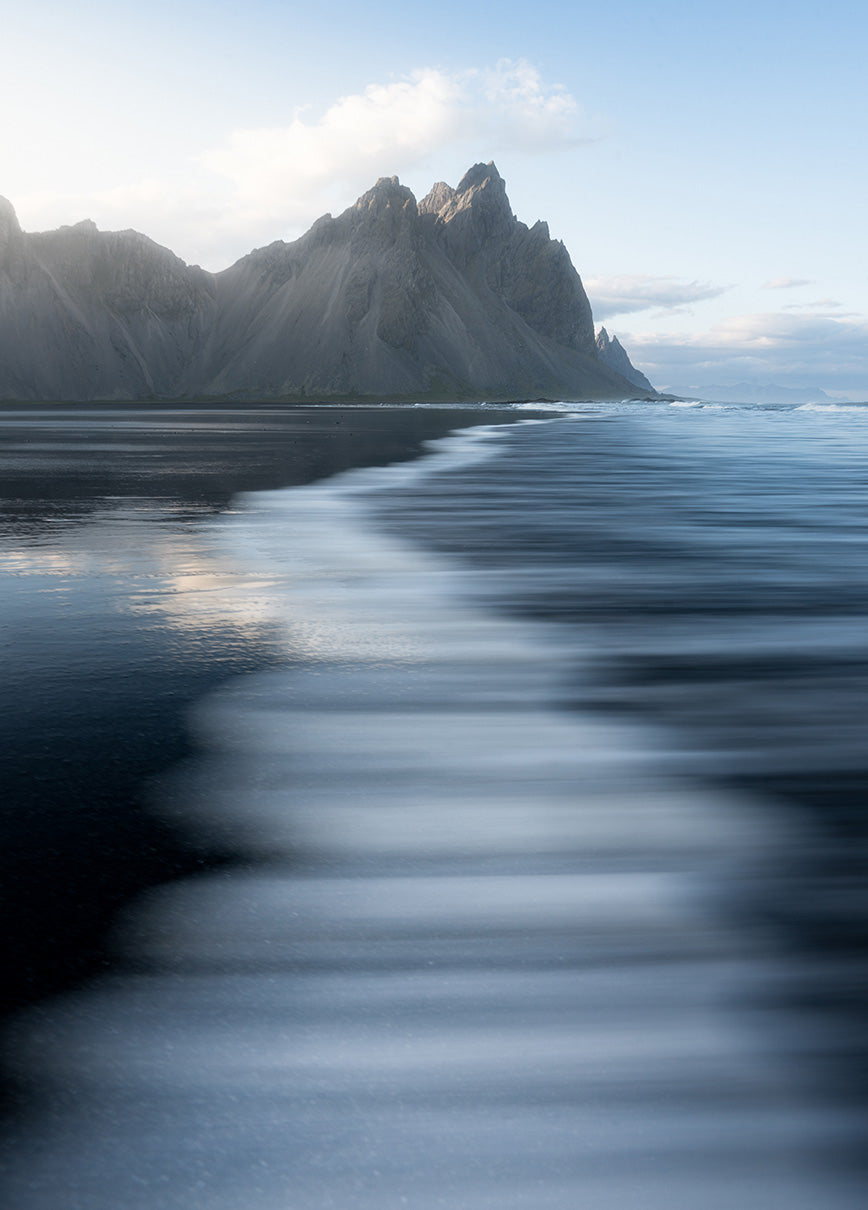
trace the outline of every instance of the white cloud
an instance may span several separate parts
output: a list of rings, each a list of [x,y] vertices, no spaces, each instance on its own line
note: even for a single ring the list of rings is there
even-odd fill
[[[361,93],[340,98],[316,120],[299,111],[286,126],[234,131],[223,146],[204,153],[197,158],[204,168],[229,182],[232,191],[235,222],[243,215],[254,221],[273,216],[284,221],[311,214],[311,194],[318,196],[337,181],[355,181],[363,174],[367,185],[371,171],[385,170],[387,160],[393,172],[426,157],[435,149],[460,137],[463,91],[458,79],[435,70],[424,70],[405,80],[385,85],[371,84]]]
[[[538,152],[559,144],[572,144],[588,141],[594,137],[592,124],[582,113],[575,99],[560,85],[545,87],[536,68],[525,60],[516,61],[501,59],[493,69],[468,73],[465,79],[465,88],[474,116],[474,139],[492,137],[496,149],[506,147]]]
[[[585,279],[584,283],[596,320],[648,310],[674,314],[685,310],[695,303],[720,296],[730,287],[713,285],[707,282],[687,281],[673,276],[657,277],[642,275],[622,275]]]
[[[299,235],[323,212],[343,210],[382,175],[402,175],[430,164],[432,185],[444,154],[465,159],[465,166],[505,151],[536,153],[589,141],[597,133],[571,94],[557,84],[546,83],[532,63],[504,59],[489,67],[456,72],[429,66],[392,81],[371,83],[359,93],[342,96],[318,113],[299,108],[284,124],[230,131],[220,144],[194,154],[185,172],[126,181],[90,194],[53,194],[50,207],[40,206],[38,198],[18,199],[38,223],[48,227],[90,216],[102,228],[135,227],[170,247],[185,259],[220,269],[258,244]]]
[[[868,399],[868,321],[863,317],[847,320],[822,314],[809,315],[775,312],[734,316],[702,333],[661,337],[650,332],[629,334],[624,339],[635,361],[657,386],[736,382],[750,380],[785,385],[811,385]]]
[[[786,289],[791,289],[814,284],[812,280],[808,279],[785,277],[779,277],[768,281],[762,284],[761,288],[769,290]]]
[[[816,315],[822,315],[839,319],[856,317],[857,313],[846,311],[843,303],[831,298],[823,298],[806,302],[785,304],[784,311],[809,311]]]
[[[335,205],[343,209],[380,176],[406,173],[448,147],[468,145],[468,167],[482,147],[486,156],[504,150],[541,151],[589,140],[591,128],[573,97],[559,86],[545,86],[536,68],[524,61],[501,60],[493,68],[454,73],[428,67],[398,81],[371,84],[360,93],[341,97],[318,116],[299,110],[285,126],[234,131],[223,145],[200,154],[198,164],[221,181],[227,192],[220,225],[227,231],[270,230],[271,239],[288,227],[304,226]]]

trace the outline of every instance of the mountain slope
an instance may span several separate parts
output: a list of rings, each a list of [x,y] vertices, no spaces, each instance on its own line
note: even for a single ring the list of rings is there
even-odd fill
[[[396,178],[385,178],[336,219],[326,214],[299,240],[258,249],[216,276],[186,265],[167,250],[135,232],[101,233],[89,222],[39,235],[22,234],[8,202],[0,208],[0,398],[43,399],[238,397],[273,399],[455,398],[468,399],[620,397],[633,391],[626,379],[597,356],[590,306],[564,246],[550,238],[544,222],[529,228],[513,216],[502,179],[492,164],[472,167],[455,190],[440,182],[420,204]]]
[[[213,322],[215,287],[210,274],[187,266],[172,253],[136,232],[103,233],[87,221],[46,234],[22,234],[10,205],[0,201],[0,399],[123,399],[181,395],[196,387],[190,379],[191,364],[205,332]]]
[[[601,361],[643,392],[653,392],[653,388],[647,377],[633,366],[628,355],[616,336],[609,338],[606,328],[601,326],[596,342],[597,353]]]

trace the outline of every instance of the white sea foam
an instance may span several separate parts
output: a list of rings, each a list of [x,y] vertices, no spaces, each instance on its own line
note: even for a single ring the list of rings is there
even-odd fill
[[[550,412],[554,414],[561,414],[574,412],[584,405],[573,402],[559,401],[548,401],[541,403],[528,402],[511,405],[516,411],[535,411]]]
[[[841,413],[855,413],[868,417],[868,403],[856,404],[809,402],[798,407],[795,411],[804,412]]]
[[[406,465],[346,473],[322,485],[250,496],[213,528],[214,547],[259,593],[297,662],[233,682],[201,704],[192,720],[201,755],[162,785],[162,808],[208,827],[248,851],[251,864],[158,889],[132,913],[118,939],[143,973],[93,988],[18,1028],[13,1051],[24,1070],[63,1085],[37,1129],[6,1163],[0,1189],[18,1210],[81,1204],[92,1210],[285,1210],[396,1210],[459,1206],[466,1210],[613,1210],[639,1205],[645,1210],[858,1210],[865,1190],[844,1171],[830,1170],[824,1148],[855,1138],[857,1115],[811,1103],[798,1076],[814,1042],[790,1016],[757,1003],[788,976],[765,932],[730,921],[721,904],[793,836],[767,807],[673,775],[667,737],[648,728],[557,709],[554,682],[565,654],[556,631],[492,615],[467,601],[468,572],[377,529],[371,518],[372,491],[494,455],[501,430],[494,426],[437,442],[426,459]]]
[[[705,410],[726,410],[728,405],[721,403],[717,403],[698,400],[677,400],[675,401],[670,401],[670,406],[674,408],[699,408]]]

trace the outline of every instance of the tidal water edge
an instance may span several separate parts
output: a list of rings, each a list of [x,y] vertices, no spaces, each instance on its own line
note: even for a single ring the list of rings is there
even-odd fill
[[[91,972],[108,959],[101,946],[112,908],[141,887],[231,855],[216,851],[207,837],[173,832],[142,804],[145,779],[189,751],[184,712],[197,697],[227,677],[286,658],[253,583],[231,596],[231,572],[210,552],[201,524],[229,508],[236,493],[310,482],[354,466],[412,457],[426,438],[447,432],[463,419],[461,411],[307,408],[5,405],[0,410],[0,517],[3,755],[2,830],[3,984],[1,1008],[6,1011]]]
[[[370,1206],[567,1207],[854,1207],[863,1204],[865,933],[866,479],[864,452],[868,411],[624,405],[590,405],[550,414],[388,409],[198,414],[186,445],[187,414],[122,414],[104,462],[105,415],[22,438],[20,415],[7,428],[12,461],[44,458],[45,482],[78,482],[14,506],[8,533],[18,668],[7,682],[12,726],[24,705],[51,721],[52,692],[78,703],[45,733],[25,718],[11,750],[23,790],[8,831],[41,860],[83,870],[66,885],[69,904],[104,868],[136,871],[98,910],[162,880],[128,909],[109,942],[115,965],[89,987],[25,1012],[11,1026],[9,1056],[31,1099],[8,1133],[0,1185],[21,1208]],[[42,809],[32,791],[60,734],[68,743]],[[430,439],[428,458],[383,469],[349,467],[400,460]],[[142,852],[159,852],[159,869],[138,869]]]

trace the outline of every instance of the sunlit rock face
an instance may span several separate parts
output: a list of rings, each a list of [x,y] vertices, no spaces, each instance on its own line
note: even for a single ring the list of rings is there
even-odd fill
[[[616,372],[643,392],[648,392],[653,390],[648,378],[633,366],[626,351],[616,336],[610,338],[605,327],[602,326],[596,339],[596,347],[599,358],[603,363]]]
[[[439,182],[420,205],[420,213],[432,217],[436,235],[452,263],[480,288],[509,306],[538,336],[586,355],[594,354],[594,332],[590,305],[563,243],[550,239],[547,223],[538,222],[530,229],[513,217],[504,184],[494,165],[477,165],[467,173],[455,190]]]
[[[382,179],[339,217],[324,216],[300,239],[291,244],[277,242],[246,257],[217,277],[219,312],[214,341],[203,366],[206,392],[215,394],[240,393],[251,387],[264,397],[326,397],[383,394],[414,394],[425,390],[425,368],[418,363],[425,356],[436,287],[429,268],[415,198],[396,178]]]
[[[300,240],[257,249],[220,274],[209,274],[135,232],[105,233],[87,221],[49,233],[21,234],[12,206],[0,198],[0,398],[69,400],[243,396],[266,399],[413,399],[610,398],[632,393],[629,380],[597,355],[590,305],[563,243],[551,239],[545,222],[529,228],[512,215],[503,180],[493,164],[476,164],[455,188],[439,182],[421,203],[394,177],[382,179],[339,217],[323,216]]]
[[[13,244],[19,241],[22,233],[13,207],[7,199],[0,197],[0,253],[1,263],[5,262]]]
[[[0,209],[0,397],[10,399],[124,399],[182,395],[197,390],[192,371],[197,351],[214,319],[214,283],[211,275],[186,265],[169,251],[134,231],[100,232],[89,220],[48,233],[22,234],[9,204]]]

